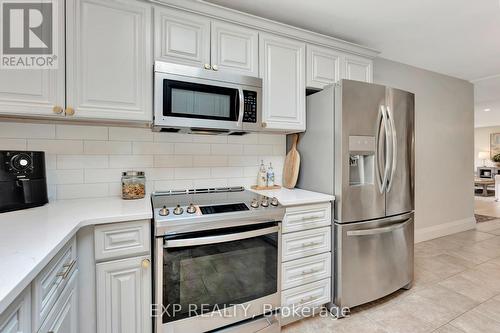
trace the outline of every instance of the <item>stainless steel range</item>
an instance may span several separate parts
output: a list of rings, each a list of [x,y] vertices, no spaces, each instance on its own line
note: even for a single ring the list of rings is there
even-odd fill
[[[162,192],[152,193],[155,230],[155,284],[154,300],[155,333],[245,332],[273,333],[281,331],[277,314],[280,304],[280,223],[284,215],[284,210],[275,198],[261,196],[240,187]]]

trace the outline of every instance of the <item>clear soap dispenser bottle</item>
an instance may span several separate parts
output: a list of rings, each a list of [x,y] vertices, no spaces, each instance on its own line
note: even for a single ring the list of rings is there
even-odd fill
[[[272,166],[272,163],[270,163],[267,172],[267,186],[269,187],[273,187],[275,184],[275,177],[274,170]]]
[[[261,160],[261,163],[259,169],[257,180],[257,186],[260,187],[265,187],[267,184],[267,175],[266,168],[263,162],[263,160]]]

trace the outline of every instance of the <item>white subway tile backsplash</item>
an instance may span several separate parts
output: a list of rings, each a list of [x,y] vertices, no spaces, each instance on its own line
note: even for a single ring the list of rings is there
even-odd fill
[[[148,168],[144,170],[145,172],[145,176],[148,181],[166,180],[170,180],[174,179],[174,168]]]
[[[69,170],[58,170],[52,169],[54,170],[47,170],[46,174],[47,176],[47,182],[50,184],[60,185],[61,184],[79,184],[83,183],[83,169]]]
[[[10,122],[0,122],[0,138],[19,138],[42,139],[55,139],[55,125],[43,124],[20,123]]]
[[[227,166],[228,162],[228,158],[227,156],[207,155],[204,155],[200,156],[193,156],[193,166],[196,167],[218,167]]]
[[[107,155],[117,155],[132,154],[132,142],[106,141],[85,141],[84,144],[84,154],[100,155],[98,154]]]
[[[109,159],[107,155],[57,155],[57,169],[86,169],[107,168],[109,164]]]
[[[154,184],[154,191],[160,191],[179,190],[183,190],[193,188],[193,181],[191,180],[175,180],[171,181],[155,181]]]
[[[144,128],[138,128],[116,127],[110,127],[109,130],[109,140],[114,141],[151,141],[152,143],[154,137],[154,133],[150,129]]]
[[[227,179],[223,178],[219,179],[209,178],[211,179],[199,179],[193,180],[193,188],[201,189],[202,188],[210,188],[223,187],[227,187]]]
[[[165,154],[174,154],[174,143],[144,142],[132,142],[132,150],[134,155]]]
[[[238,166],[242,167],[247,166],[258,166],[260,162],[259,157],[257,156],[229,156],[228,159],[228,166]]]
[[[194,168],[175,168],[174,173],[174,178],[177,179],[195,179],[206,178],[210,178],[210,168],[196,168],[192,167]]]
[[[260,160],[264,160],[266,166],[271,162],[275,168],[277,183],[281,183],[281,175],[285,152],[285,136],[272,134],[250,134],[242,136],[211,136],[153,132],[149,129],[137,128],[88,126],[83,125],[4,123],[0,122],[0,149],[39,150],[46,152],[46,164],[50,200],[115,196],[121,195],[121,172],[128,170],[146,171],[146,191],[177,190],[192,188],[199,188],[233,186],[250,186],[256,184],[256,177]]]
[[[57,199],[65,199],[88,198],[92,198],[105,197],[109,196],[108,187],[108,183],[103,183],[101,184],[73,184],[57,185]]]
[[[56,125],[56,139],[71,139],[94,140],[108,140],[108,127],[92,126],[70,125]]]
[[[211,147],[211,153],[214,155],[241,155],[243,152],[243,145],[239,144],[212,144]]]
[[[286,137],[285,135],[273,134],[267,134],[259,133],[258,136],[258,143],[261,144],[268,144],[285,145],[286,143]]]
[[[27,150],[44,151],[47,153],[58,154],[83,154],[83,141],[75,140],[56,140],[34,139],[28,139],[27,144]]]
[[[253,145],[244,145],[244,154],[247,155],[272,155],[273,153],[273,145],[262,145],[257,144]]]
[[[25,139],[16,139],[0,138],[0,150],[26,150],[27,148],[27,140]]]
[[[178,155],[155,155],[154,158],[154,167],[192,167],[193,165],[193,156],[189,155],[180,156]]]
[[[109,157],[109,168],[123,168],[127,169],[134,168],[142,168],[153,167],[154,163],[154,155],[114,155]]]
[[[210,150],[210,144],[196,143],[175,143],[174,149],[174,153],[177,155],[210,155],[211,151]]]
[[[120,182],[122,172],[126,170],[122,169],[112,169],[106,168],[108,169],[85,169],[84,178],[86,183],[107,183]]]
[[[214,167],[212,168],[211,169],[211,176],[214,178],[229,178],[242,177],[244,174],[243,168],[239,167]]]

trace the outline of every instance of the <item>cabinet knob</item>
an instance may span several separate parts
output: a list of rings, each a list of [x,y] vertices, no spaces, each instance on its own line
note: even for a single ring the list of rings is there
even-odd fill
[[[208,63],[204,65],[204,68],[208,70],[211,69],[210,63],[209,65]]]
[[[215,71],[218,71],[218,66],[216,65],[212,65],[212,69]]]
[[[75,109],[71,107],[67,107],[69,108],[66,108],[65,114],[69,116],[73,116],[75,113]]]
[[[60,106],[54,106],[52,110],[53,112],[53,113],[57,114],[61,114],[63,112],[63,108]]]
[[[143,259],[141,264],[142,268],[146,269],[149,268],[150,264],[150,260],[148,259]]]
[[[266,122],[262,122],[262,127],[265,128],[267,127],[267,123]]]

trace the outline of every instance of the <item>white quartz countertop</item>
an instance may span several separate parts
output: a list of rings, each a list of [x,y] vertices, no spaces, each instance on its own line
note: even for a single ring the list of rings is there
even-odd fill
[[[296,188],[292,189],[281,188],[274,190],[250,190],[252,191],[265,196],[270,197],[276,197],[282,206],[292,206],[310,204],[327,202],[334,201],[335,197],[331,195]]]
[[[24,290],[53,257],[80,228],[84,226],[152,218],[152,211],[149,197],[144,199],[128,201],[116,197],[110,198],[67,200],[55,201],[40,207],[0,214],[0,315],[9,304]]]

